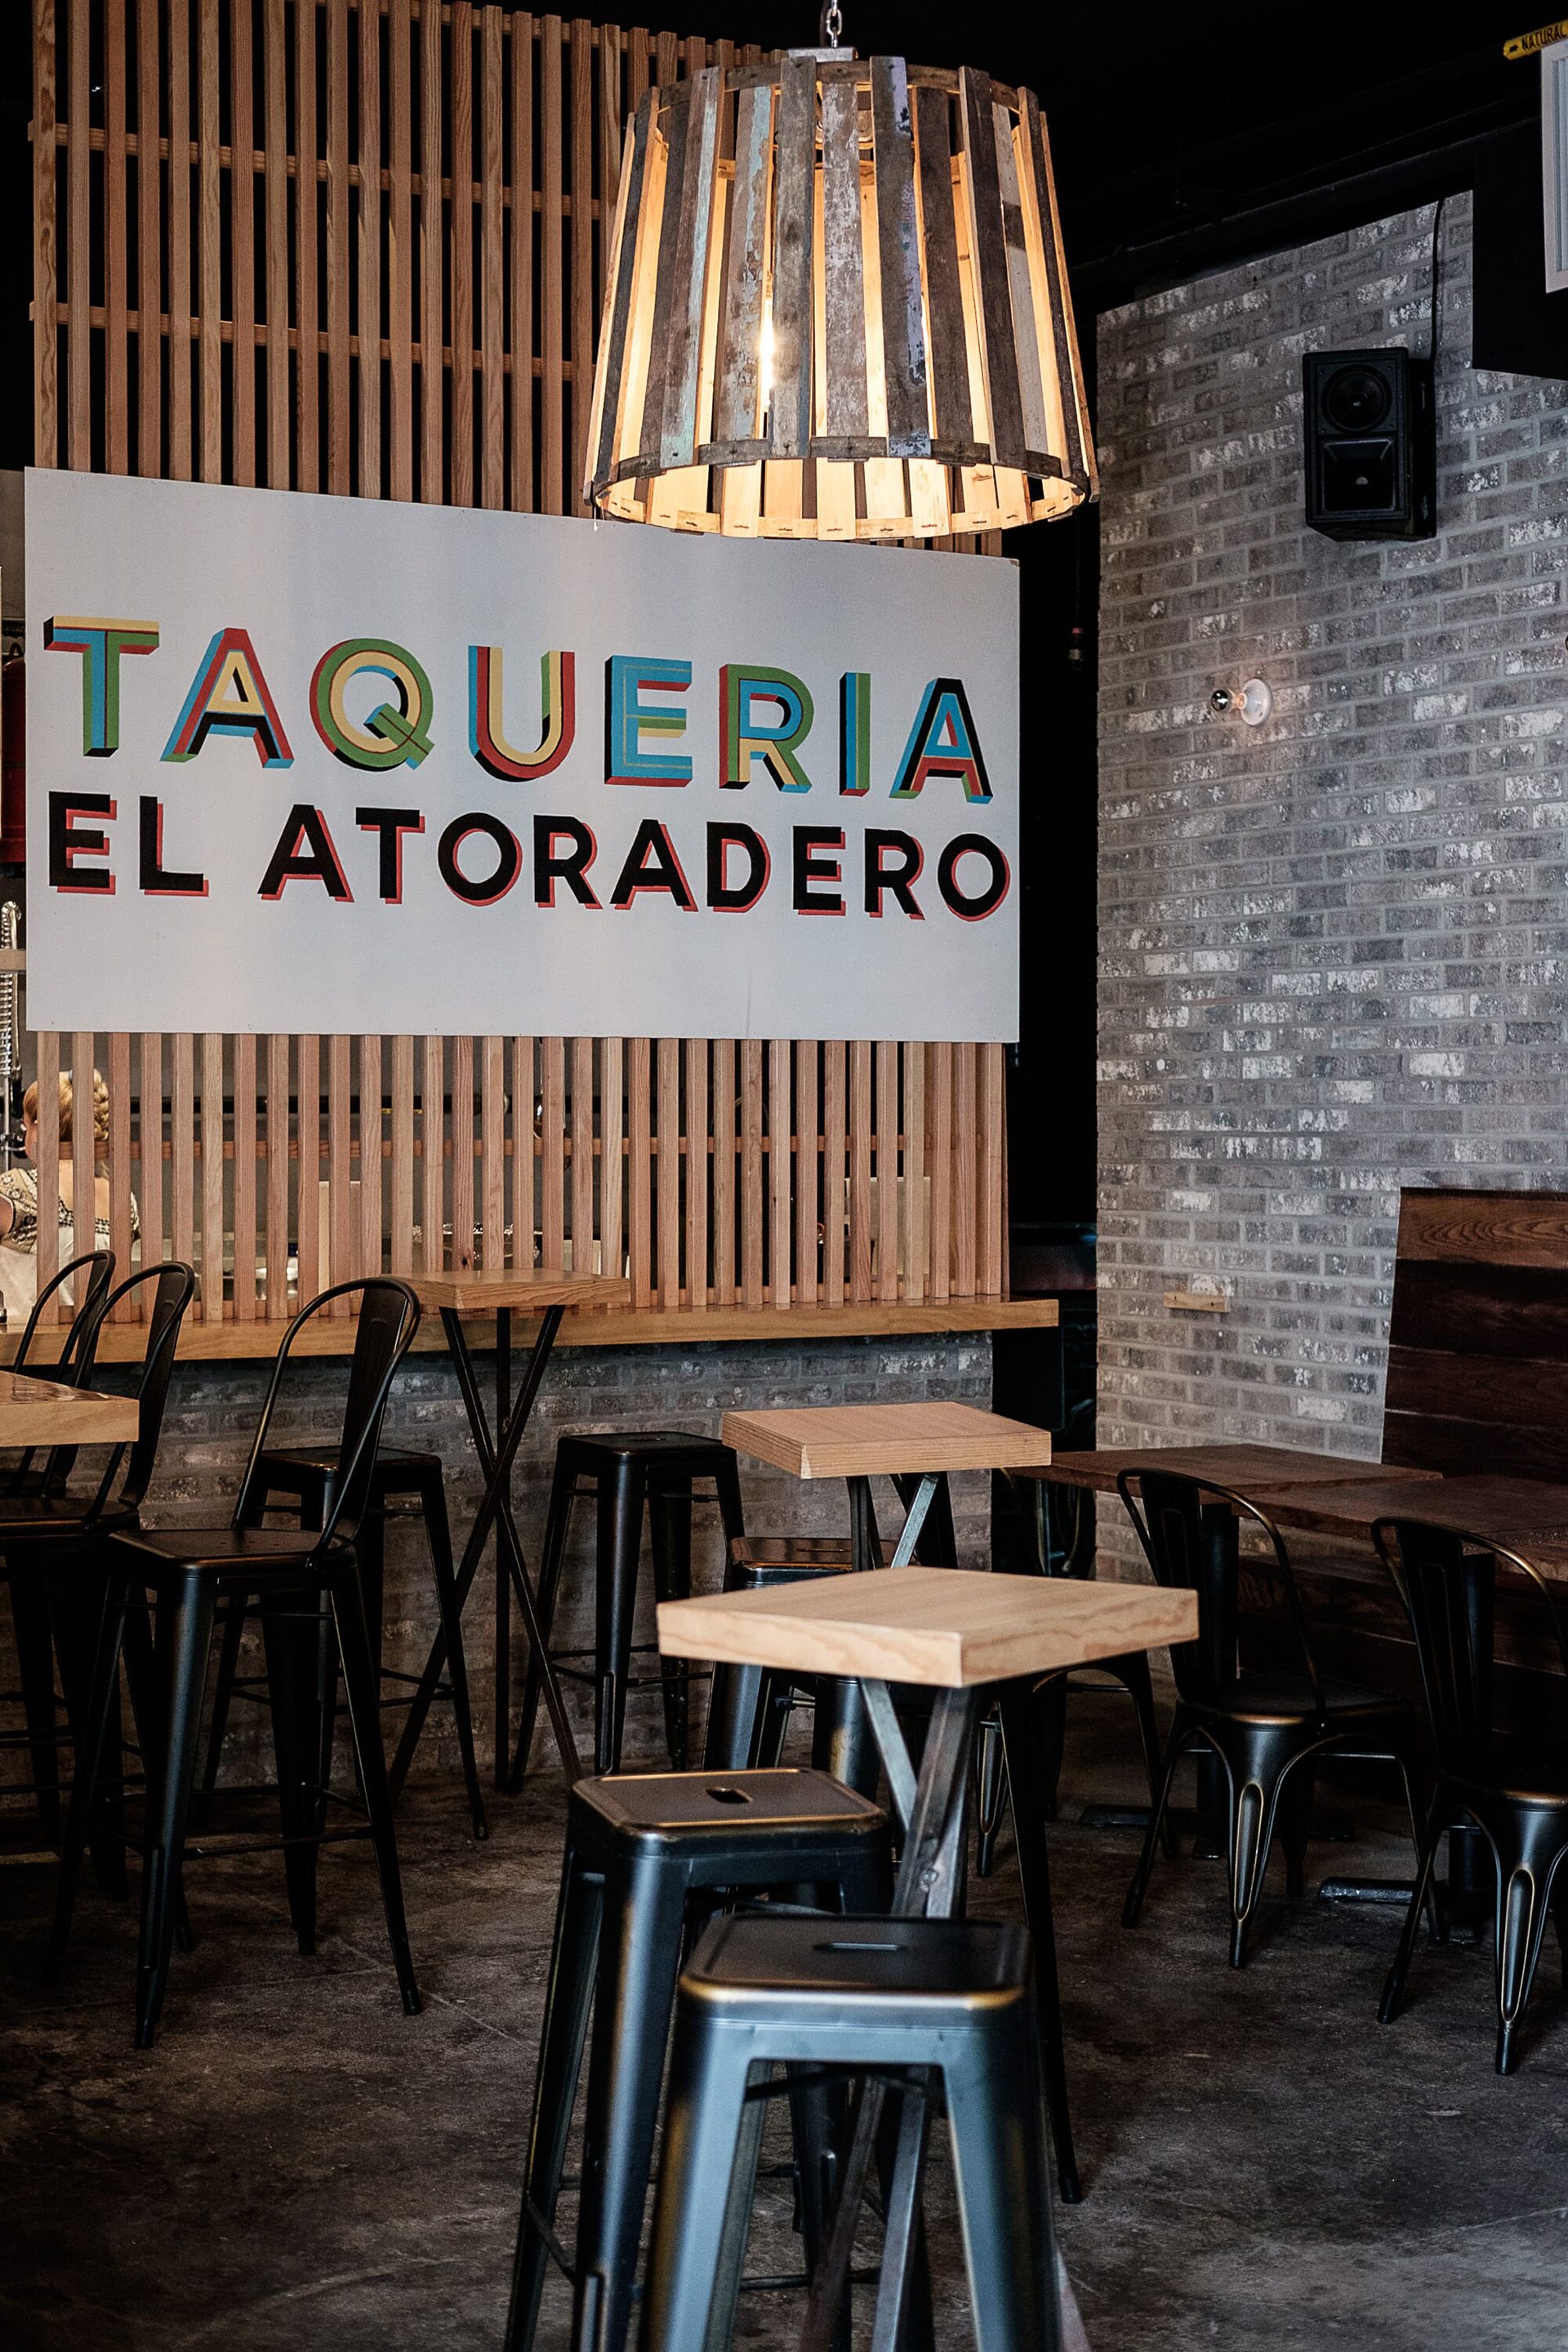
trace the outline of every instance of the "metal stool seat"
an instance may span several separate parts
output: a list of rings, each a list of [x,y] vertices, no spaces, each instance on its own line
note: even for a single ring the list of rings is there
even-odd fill
[[[477,1765],[443,1465],[436,1453],[386,1446],[379,1450],[371,1470],[366,1508],[356,1546],[362,1587],[384,1708],[408,1706],[420,1687],[421,1676],[383,1664],[385,1505],[393,1498],[413,1496],[417,1501],[431,1556],[437,1618],[446,1644],[446,1679],[436,1684],[431,1695],[450,1698],[474,1837],[486,1838],[488,1826]],[[331,1444],[268,1447],[257,1464],[254,1510],[258,1517],[279,1507],[279,1497],[298,1502],[301,1528],[321,1529],[333,1504],[339,1456]],[[245,1621],[254,1611],[248,1595],[232,1601],[224,1620],[214,1706],[200,1791],[204,1803],[216,1786],[230,1703],[235,1694],[259,1697],[267,1689],[266,1676],[241,1676],[237,1670]],[[332,1689],[323,1695],[323,1775],[330,1769],[335,1710]],[[388,1775],[393,1801],[399,1797],[413,1757],[401,1747]],[[324,1660],[330,1667],[331,1649],[323,1644]]]
[[[649,1518],[656,1591],[660,1601],[685,1597],[690,1592],[690,1521],[694,1485],[712,1482],[727,1543],[744,1535],[736,1457],[717,1440],[682,1431],[653,1431],[564,1434],[558,1444],[539,1576],[539,1615],[547,1643],[553,1624],[574,1500],[590,1494],[596,1502],[595,1638],[591,1651],[550,1651],[563,1675],[592,1681],[595,1691],[595,1770],[602,1774],[617,1770],[622,1750],[626,1697],[632,1687],[633,1625],[644,1514]],[[673,1769],[688,1762],[689,1673],[671,1660],[657,1676],[663,1694],[667,1746]],[[521,1788],[542,1688],[537,1664],[531,1659],[510,1783],[513,1793]],[[587,1668],[574,1662],[591,1656]]]
[[[940,2074],[952,2141],[978,2352],[1058,2352],[1059,2335],[1046,2118],[1029,1934],[1018,1926],[941,1919],[768,1917],[755,1915],[713,1922],[679,1981],[666,2126],[645,2301],[643,2352],[680,2352],[729,2343],[763,2119],[756,2082],[776,2063],[853,2073],[927,2068]],[[887,2214],[876,2342],[909,2275],[919,2241],[918,2195],[894,2200]],[[922,2129],[927,2082],[918,2072],[900,2091],[901,2132]]]
[[[525,2352],[533,2343],[547,2263],[553,2254],[574,2278],[573,2345],[590,2352],[619,2352],[626,2338],[668,2030],[691,1896],[770,1893],[861,1912],[887,1905],[891,1890],[889,1820],[878,1806],[816,1771],[627,1774],[580,1781],[572,1790],[507,2335],[506,2352]],[[594,2011],[575,2255],[568,2260],[554,2240],[553,2222],[592,2004]],[[802,2207],[808,2254],[815,2256],[820,2232],[824,2163],[802,2162]],[[797,2102],[797,2137],[826,2157],[827,2103],[804,2091]]]

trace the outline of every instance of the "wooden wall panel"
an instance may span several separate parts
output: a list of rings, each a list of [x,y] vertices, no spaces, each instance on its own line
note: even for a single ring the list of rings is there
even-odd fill
[[[626,121],[649,84],[760,58],[757,49],[453,0],[34,0],[34,379],[37,463],[578,514],[593,358]],[[135,1194],[145,1259],[200,1253],[203,1318],[279,1319],[329,1278],[454,1261],[558,1263],[570,1238],[575,1262],[627,1273],[643,1306],[959,1297],[1005,1287],[1001,1050],[831,1041],[123,1036],[37,1040],[40,1075],[96,1055],[110,1084],[110,1224],[122,1260]]]

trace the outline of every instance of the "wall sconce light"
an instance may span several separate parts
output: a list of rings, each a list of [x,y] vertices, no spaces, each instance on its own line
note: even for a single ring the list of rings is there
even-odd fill
[[[1210,708],[1217,716],[1237,716],[1249,727],[1258,727],[1270,717],[1273,700],[1271,689],[1266,681],[1254,677],[1237,688],[1219,687],[1210,696]]]

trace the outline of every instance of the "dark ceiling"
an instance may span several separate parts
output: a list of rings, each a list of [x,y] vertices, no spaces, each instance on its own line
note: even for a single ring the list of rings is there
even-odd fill
[[[1049,120],[1068,255],[1081,290],[1107,299],[1295,238],[1304,218],[1325,225],[1386,213],[1390,192],[1407,201],[1471,183],[1476,143],[1535,114],[1540,68],[1502,58],[1503,41],[1550,19],[1550,10],[1465,0],[1452,9],[1399,4],[1326,10],[1219,5],[952,8],[846,0],[843,38],[866,55],[890,49],[926,64],[972,63],[1037,90]],[[812,7],[763,0],[715,0],[700,29],[773,46],[803,45],[816,36]]]

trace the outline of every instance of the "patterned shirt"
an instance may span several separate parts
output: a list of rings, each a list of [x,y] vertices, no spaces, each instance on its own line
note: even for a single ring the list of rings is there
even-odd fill
[[[39,1218],[39,1200],[37,1172],[28,1167],[16,1166],[0,1175],[0,1197],[11,1203],[12,1220],[9,1231],[4,1237],[4,1244],[21,1252],[37,1253]],[[98,1216],[95,1224],[94,1247],[108,1250],[111,1237],[108,1216]],[[58,1224],[68,1228],[74,1224],[73,1206],[62,1194],[58,1203]],[[133,1239],[140,1232],[139,1210],[133,1194],[131,1201],[131,1232]]]

